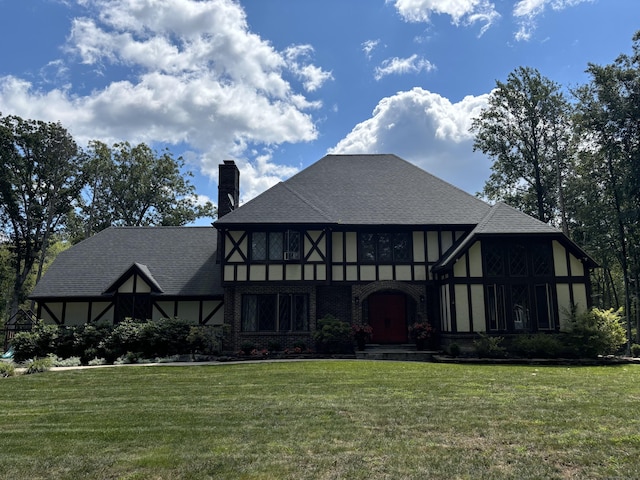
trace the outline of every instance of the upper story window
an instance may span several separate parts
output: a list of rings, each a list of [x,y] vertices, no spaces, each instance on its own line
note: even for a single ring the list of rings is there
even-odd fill
[[[360,261],[366,263],[397,263],[410,262],[412,250],[411,237],[410,232],[399,232],[395,233],[361,233],[359,236],[359,243],[358,247]]]
[[[546,242],[519,243],[515,242],[483,242],[484,269],[488,277],[516,277],[539,276],[551,276],[553,272],[553,258],[550,244]]]
[[[292,230],[287,230],[283,232],[253,232],[251,235],[251,259],[254,261],[288,261],[299,260],[301,247],[300,232]]]

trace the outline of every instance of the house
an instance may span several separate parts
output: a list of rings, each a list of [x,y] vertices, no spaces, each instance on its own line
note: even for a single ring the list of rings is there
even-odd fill
[[[442,344],[470,341],[480,332],[503,334],[559,331],[571,306],[584,310],[590,305],[589,273],[596,263],[579,247],[559,231],[500,202],[492,206],[396,156],[384,155],[329,155],[243,205],[239,205],[239,172],[234,162],[226,159],[220,167],[218,207],[220,215],[213,228],[194,227],[110,228],[60,254],[31,296],[38,301],[38,315],[49,321],[68,324],[106,319],[116,322],[126,317],[156,318],[175,316],[203,324],[228,324],[227,350],[248,343],[263,347],[277,343],[283,348],[299,343],[311,346],[317,320],[328,314],[348,322],[373,326],[372,344],[406,344],[410,325],[417,321],[430,321]]]

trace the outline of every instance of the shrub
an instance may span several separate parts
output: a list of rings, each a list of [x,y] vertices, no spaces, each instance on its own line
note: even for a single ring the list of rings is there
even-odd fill
[[[43,357],[54,351],[54,344],[58,335],[58,326],[45,324],[42,320],[38,320],[34,324],[31,332],[18,332],[11,341],[11,345],[14,350],[14,361],[21,362],[36,357]]]
[[[74,356],[66,358],[61,358],[54,354],[49,354],[48,356],[51,360],[52,366],[59,367],[65,367],[78,366],[82,364],[79,357]]]
[[[477,355],[482,358],[502,358],[506,356],[506,350],[501,344],[504,338],[500,336],[489,336],[479,332],[479,338],[473,341],[473,345]]]
[[[98,354],[104,357],[108,363],[112,363],[118,358],[124,355],[128,352],[139,352],[141,349],[140,335],[144,324],[130,319],[126,319],[114,327],[111,331],[109,335],[104,338],[100,343],[98,349]]]
[[[514,339],[511,345],[510,350],[514,355],[527,358],[558,358],[562,354],[564,347],[563,343],[557,335],[540,333],[535,334],[520,335]]]
[[[221,349],[222,329],[221,327],[211,326],[190,326],[189,332],[185,340],[189,351],[193,354],[197,353],[207,355],[213,355],[219,353]]]
[[[318,351],[325,353],[349,353],[353,351],[353,339],[351,325],[340,320],[331,315],[327,315],[318,320],[318,327],[313,337]]]
[[[565,336],[568,346],[575,355],[589,357],[595,357],[599,355],[607,355],[619,353],[620,349],[626,342],[626,332],[622,322],[623,309],[621,308],[616,311],[612,309],[606,310],[594,308],[585,313],[577,314],[574,307],[569,316],[569,328]]]
[[[138,344],[138,351],[141,352],[142,356],[148,358],[169,356],[181,353],[187,353],[189,349],[187,339],[190,332],[191,325],[177,318],[164,318],[156,321],[148,321],[142,324],[137,338]]]
[[[15,364],[11,363],[4,362],[0,362],[0,378],[4,378],[11,377],[15,375]]]
[[[279,342],[275,341],[269,341],[267,345],[267,349],[271,352],[278,352],[282,350],[281,344]]]
[[[631,347],[631,353],[632,357],[637,358],[639,358],[640,356],[640,344],[632,344]]]
[[[29,374],[42,373],[48,371],[52,366],[52,361],[50,357],[46,357],[42,358],[37,358],[33,360],[28,364],[26,369],[25,374]]]
[[[461,348],[458,343],[454,343],[450,344],[448,349],[449,351],[449,355],[453,356],[451,357],[456,357],[460,356],[461,352]]]

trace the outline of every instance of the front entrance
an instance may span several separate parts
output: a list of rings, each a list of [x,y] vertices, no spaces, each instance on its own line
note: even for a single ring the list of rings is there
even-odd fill
[[[406,343],[408,339],[407,323],[406,316],[407,307],[406,296],[401,293],[377,293],[369,296],[367,301],[368,311],[368,322],[373,330],[371,338],[371,343],[384,344],[394,344]]]

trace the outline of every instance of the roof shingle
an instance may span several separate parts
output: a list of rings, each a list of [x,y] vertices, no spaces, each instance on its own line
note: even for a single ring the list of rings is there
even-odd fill
[[[149,276],[156,281],[164,296],[188,296],[223,295],[219,265],[216,265],[217,231],[211,227],[111,227],[59,254],[33,291],[30,298],[65,297],[99,297],[129,269],[136,263],[144,266]]]
[[[287,223],[291,224],[394,225],[476,225],[484,216],[490,208],[486,203],[392,154],[366,154],[360,155],[328,155],[284,182],[277,185],[217,221],[216,226],[253,223],[264,224]]]

